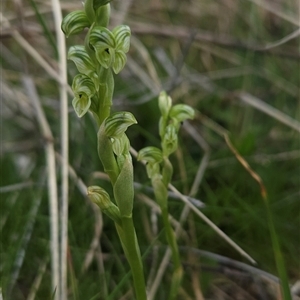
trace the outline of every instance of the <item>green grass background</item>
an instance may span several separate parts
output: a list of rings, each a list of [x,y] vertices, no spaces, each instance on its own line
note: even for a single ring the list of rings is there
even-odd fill
[[[276,268],[266,214],[258,185],[236,159],[221,136],[215,130],[217,125],[228,131],[235,147],[262,179],[269,195],[270,207],[291,285],[299,278],[300,222],[299,132],[256,108],[242,102],[239,96],[241,92],[246,92],[298,122],[300,116],[299,103],[299,36],[276,47],[265,49],[267,45],[278,41],[295,31],[300,14],[295,0],[277,0],[271,5],[257,5],[258,1],[168,1],[148,0],[119,1],[112,1],[112,27],[122,22],[131,26],[133,40],[126,67],[115,79],[114,110],[128,110],[135,114],[138,124],[127,131],[136,151],[147,145],[159,146],[157,95],[161,89],[167,89],[175,103],[187,103],[197,110],[197,118],[190,123],[209,146],[211,155],[196,197],[207,205],[201,211],[257,261],[257,267],[278,276]],[[3,25],[1,32],[1,183],[1,239],[0,286],[5,299],[28,299],[38,275],[41,280],[34,299],[50,299],[52,294],[49,243],[49,221],[46,166],[44,147],[46,141],[41,133],[37,119],[22,78],[30,77],[34,80],[41,103],[53,133],[55,149],[60,152],[60,123],[58,85],[13,38],[13,31],[17,30],[53,67],[57,69],[57,53],[51,6],[47,2],[37,0],[16,2],[5,0],[1,3],[3,15],[11,23]],[[133,299],[124,296],[131,286],[127,275],[129,268],[125,261],[112,221],[104,216],[98,252],[87,269],[81,270],[95,233],[95,215],[88,200],[81,194],[74,180],[70,178],[69,215],[68,275],[69,299],[99,299],[106,281],[108,294],[115,293],[114,299]],[[70,97],[69,126],[70,165],[87,186],[97,184],[110,189],[108,182],[95,177],[94,172],[102,170],[96,149],[96,127],[89,115],[79,120],[72,109]],[[198,217],[191,213],[182,225],[189,239],[179,238],[179,246],[193,247],[215,253],[240,261],[247,262]],[[175,168],[173,183],[182,193],[188,194],[204,153],[192,136],[182,129],[179,149],[172,159]],[[151,231],[151,209],[137,198],[134,207],[134,218],[142,253],[149,251],[145,258],[145,275],[149,275],[153,257],[151,245],[158,236]],[[183,261],[186,265],[183,289],[191,299],[196,299],[191,284],[190,258],[182,252]],[[209,287],[216,275],[203,269],[198,278],[204,295],[210,296]],[[144,167],[134,160],[136,181],[149,186]],[[172,216],[178,220],[184,205],[181,201],[170,199],[169,205]],[[165,299],[169,284],[170,273],[168,269],[155,299]],[[81,1],[61,1],[64,15],[73,10],[81,8]],[[83,42],[83,35],[67,39],[68,46]],[[74,65],[68,62],[69,84],[76,71]],[[163,233],[157,238],[162,248],[166,243]],[[104,261],[105,282],[101,275],[100,259]],[[198,257],[192,263],[200,268],[202,260]],[[161,221],[158,217],[158,234],[162,231]],[[58,188],[61,176],[58,172]]]

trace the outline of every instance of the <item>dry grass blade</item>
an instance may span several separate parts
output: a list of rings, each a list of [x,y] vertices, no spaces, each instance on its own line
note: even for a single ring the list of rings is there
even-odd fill
[[[39,100],[38,95],[33,82],[30,77],[24,77],[23,80],[27,88],[29,96],[36,111],[37,119],[44,138],[46,143],[45,146],[47,164],[48,184],[49,207],[50,215],[50,225],[51,243],[50,241],[51,249],[52,283],[52,291],[56,290],[59,284],[59,235],[58,230],[59,226],[58,209],[57,186],[56,168],[55,157],[55,152],[53,142],[53,136],[50,127],[46,118]]]
[[[61,152],[62,156],[61,173],[62,180],[61,201],[60,230],[60,287],[57,294],[58,299],[67,299],[67,256],[68,234],[68,159],[68,145],[69,141],[68,126],[68,98],[66,85],[60,85],[59,90],[60,94],[61,124]],[[58,50],[59,56],[59,76],[61,82],[67,82],[67,65],[65,37],[61,29],[62,18],[62,14],[59,0],[52,0],[52,5]]]
[[[261,194],[263,198],[264,200],[267,194],[266,189],[260,176],[255,172],[252,169],[248,163],[238,152],[232,144],[227,133],[224,136],[226,143],[230,149],[237,159],[247,171],[255,181],[259,184]]]
[[[286,36],[278,41],[271,43],[270,44],[265,46],[264,50],[266,50],[274,48],[279,46],[299,36],[300,34],[300,29],[298,29],[296,30],[290,34]]]
[[[297,122],[299,121],[293,119],[282,112],[250,94],[243,92],[238,95],[238,96],[241,101],[251,106],[268,115],[272,117],[282,123],[299,132],[300,132],[300,122]]]
[[[299,17],[291,15],[291,14],[284,13],[282,9],[275,3],[272,2],[274,1],[258,0],[247,0],[251,2],[252,2],[268,11],[269,11],[281,18],[297,26],[300,26],[300,22]]]
[[[255,260],[250,256],[239,246],[222,231],[208,218],[199,210],[191,203],[187,200],[185,196],[180,193],[174,186],[170,184],[169,186],[170,190],[171,190],[178,195],[183,202],[197,215],[206,223],[222,238],[236,250],[244,257],[248,260],[253,264],[256,264]]]

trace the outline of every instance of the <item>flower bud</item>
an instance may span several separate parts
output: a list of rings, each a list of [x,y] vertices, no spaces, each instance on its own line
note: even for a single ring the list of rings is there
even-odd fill
[[[65,33],[66,37],[76,34],[82,31],[85,27],[89,27],[91,24],[88,19],[84,11],[80,10],[78,10],[72,12],[65,16],[65,17],[62,22],[61,27],[62,31]]]
[[[78,117],[81,117],[86,114],[91,105],[91,98],[95,95],[96,91],[93,81],[87,76],[83,74],[79,74],[74,77],[72,87],[75,97],[72,102],[72,104],[76,113]]]
[[[127,154],[129,151],[130,147],[130,143],[128,137],[125,135],[127,134],[123,134],[119,137],[111,138],[112,145],[113,151],[117,157],[123,154]]]
[[[111,138],[114,137],[120,137],[127,129],[130,126],[137,123],[136,119],[135,118],[132,113],[123,111],[124,112],[116,112],[110,115],[105,121],[105,132],[107,136]]]
[[[168,117],[168,115],[172,105],[172,101],[171,97],[169,97],[165,91],[162,91],[159,96],[158,101],[159,108],[162,116],[165,119],[169,118]]]
[[[90,186],[87,191],[88,195],[88,196],[93,203],[94,203],[100,208],[102,212],[109,216],[113,221],[119,224],[121,224],[120,213],[119,208],[111,201],[109,196],[107,192],[103,189],[101,187],[95,186]]]

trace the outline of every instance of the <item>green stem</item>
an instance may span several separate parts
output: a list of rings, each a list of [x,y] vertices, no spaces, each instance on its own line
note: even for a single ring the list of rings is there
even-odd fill
[[[110,115],[110,109],[112,105],[112,100],[114,89],[114,78],[112,72],[110,68],[106,69],[104,67],[100,66],[99,67],[97,71],[99,79],[99,88],[98,95],[99,103],[98,112],[98,116],[100,124]]]
[[[171,290],[170,291],[169,300],[175,299],[178,293],[178,292],[182,278],[182,267],[179,254],[178,247],[175,235],[170,223],[169,219],[168,208],[168,198],[167,189],[165,184],[159,176],[152,178],[152,187],[153,185],[156,200],[160,207],[161,208],[164,225],[168,244],[171,250],[174,267],[172,278]]]
[[[117,231],[119,235],[122,245],[124,251],[132,272],[136,296],[136,300],[147,300],[145,280],[144,277],[142,261],[139,247],[132,218],[130,217],[122,217],[122,226],[116,225]]]
[[[170,247],[172,255],[172,260],[174,265],[174,269],[172,277],[171,289],[170,292],[169,299],[175,299],[178,293],[179,288],[181,283],[183,270],[182,269],[178,247],[175,234],[171,226],[169,218],[168,209],[167,207],[161,207],[165,231],[168,243]]]
[[[267,196],[263,197],[263,198],[266,208],[268,224],[270,232],[272,243],[274,254],[276,265],[279,277],[281,281],[281,287],[282,295],[284,300],[292,300],[287,273],[279,241],[276,232],[272,215],[269,203]]]

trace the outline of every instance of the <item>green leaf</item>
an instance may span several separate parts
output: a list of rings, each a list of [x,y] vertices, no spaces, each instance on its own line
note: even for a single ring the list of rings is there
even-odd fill
[[[90,107],[91,103],[91,98],[95,95],[96,91],[93,81],[87,76],[83,74],[79,74],[75,76],[73,81],[72,88],[74,92],[75,97],[72,102],[72,104],[76,113],[78,117],[81,117],[86,114],[86,113]]]
[[[89,27],[91,24],[88,19],[84,11],[80,10],[79,10],[69,13],[63,20],[61,26],[62,31],[64,32],[67,37],[78,33],[82,31],[85,27]]]
[[[89,40],[90,43],[94,48],[97,60],[104,68],[108,68],[111,67],[114,62],[115,58],[115,45],[116,45],[114,36],[112,32],[106,28],[104,27],[98,26],[94,26],[90,33]]]
[[[133,171],[132,160],[130,154],[125,155],[125,159],[121,170],[113,189],[114,191],[114,196],[120,212],[121,217],[132,217],[133,201],[134,196],[133,177]]]

